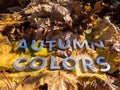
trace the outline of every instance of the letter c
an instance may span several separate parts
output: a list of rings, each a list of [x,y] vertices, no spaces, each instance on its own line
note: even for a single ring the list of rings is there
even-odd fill
[[[16,66],[18,65],[18,63],[27,61],[29,59],[25,58],[20,58],[16,60],[13,64],[13,68],[18,71],[26,70],[24,69],[27,67],[24,66],[20,67]]]

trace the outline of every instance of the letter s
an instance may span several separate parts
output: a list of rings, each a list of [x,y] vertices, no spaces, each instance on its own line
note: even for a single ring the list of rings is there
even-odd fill
[[[99,65],[106,66],[106,68],[104,69],[100,69],[101,72],[106,72],[110,70],[110,65],[106,62],[102,62],[99,60],[104,60],[106,58],[104,57],[98,57],[96,60],[97,64]]]

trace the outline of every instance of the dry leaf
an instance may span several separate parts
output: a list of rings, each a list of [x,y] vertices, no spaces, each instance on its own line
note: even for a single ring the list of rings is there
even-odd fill
[[[22,89],[23,88],[24,89],[35,90],[39,88],[40,89],[55,90],[63,90],[61,89],[70,90],[78,90],[77,83],[77,81],[74,76],[71,75],[61,71],[46,71],[48,72],[41,73],[36,77],[30,77],[24,80],[23,85]]]

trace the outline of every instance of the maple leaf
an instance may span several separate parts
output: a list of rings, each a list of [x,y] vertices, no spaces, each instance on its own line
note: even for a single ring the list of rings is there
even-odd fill
[[[63,71],[47,71],[43,73],[40,73],[38,76],[34,77],[30,77],[26,78],[23,82],[23,86],[22,89],[24,89],[35,90],[39,88],[40,89],[55,90],[59,90],[63,89],[70,90],[78,90],[77,84],[77,80],[76,79],[73,75],[68,74]]]

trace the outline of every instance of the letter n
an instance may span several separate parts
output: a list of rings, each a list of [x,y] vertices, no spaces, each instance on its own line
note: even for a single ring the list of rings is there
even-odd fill
[[[93,42],[91,42],[91,46],[93,50],[94,49],[95,51],[95,46],[100,48],[104,48],[104,44],[103,44],[102,40],[99,40],[100,44]]]

